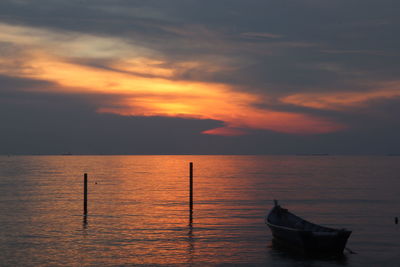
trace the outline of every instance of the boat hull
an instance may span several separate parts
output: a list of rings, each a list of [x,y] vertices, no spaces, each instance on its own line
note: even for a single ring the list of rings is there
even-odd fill
[[[276,226],[271,224],[267,223],[273,235],[274,241],[276,243],[280,246],[307,255],[342,255],[348,239],[351,233],[350,231],[339,231],[333,234],[320,234],[309,231],[299,230]]]
[[[348,239],[351,234],[351,231],[326,227],[312,223],[301,218],[276,204],[266,217],[265,221],[271,230],[275,242],[281,246],[309,255],[328,255],[326,254],[337,255],[342,254],[346,245]]]

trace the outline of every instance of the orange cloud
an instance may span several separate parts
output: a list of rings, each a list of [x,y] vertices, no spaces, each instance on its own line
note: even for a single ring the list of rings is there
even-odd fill
[[[400,96],[400,81],[394,81],[390,82],[383,82],[374,86],[374,90],[358,92],[340,92],[318,93],[303,93],[290,95],[280,99],[281,102],[294,105],[318,109],[335,110],[342,110],[348,108],[365,105],[370,101],[378,99],[391,98]]]
[[[0,72],[10,75],[50,81],[59,85],[55,88],[42,88],[53,93],[85,93],[119,95],[119,100],[100,106],[97,111],[123,115],[142,116],[160,116],[219,120],[226,126],[205,131],[202,133],[230,136],[246,134],[246,129],[268,130],[286,133],[305,134],[326,133],[343,129],[343,125],[319,117],[298,113],[282,112],[259,108],[256,104],[262,104],[264,97],[257,94],[238,91],[226,84],[207,82],[184,81],[175,79],[176,73],[187,67],[200,66],[206,67],[210,70],[218,71],[218,67],[212,66],[208,67],[207,62],[185,62],[176,66],[170,66],[161,59],[155,59],[147,55],[146,50],[132,46],[129,53],[129,45],[122,42],[113,47],[117,42],[112,39],[86,35],[80,36],[75,33],[70,36],[66,34],[60,36],[51,32],[29,28],[9,26],[0,24],[0,29],[5,30],[0,36],[17,45],[24,45],[24,58],[18,69],[9,67],[16,58],[1,58],[2,66]],[[74,58],[80,58],[86,54],[86,58],[103,58],[112,59],[109,68],[98,68],[75,63]],[[30,29],[35,33],[31,39],[26,34]],[[94,46],[92,50],[88,49],[91,42]],[[126,53],[122,55],[119,49],[123,49]]]
[[[239,129],[227,127],[219,127],[217,128],[216,128],[208,130],[201,132],[204,134],[214,135],[231,136],[237,136],[246,135],[247,133],[246,131]]]

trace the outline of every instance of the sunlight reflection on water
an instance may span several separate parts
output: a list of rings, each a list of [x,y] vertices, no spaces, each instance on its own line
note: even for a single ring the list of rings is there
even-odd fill
[[[82,265],[87,266],[104,265],[113,266],[142,264],[165,265],[243,264],[277,266],[365,266],[372,263],[378,266],[400,263],[400,228],[393,223],[394,216],[399,216],[400,180],[398,176],[400,157],[332,157],[260,156],[28,156],[0,157],[0,208],[1,212],[0,261],[4,266],[63,265],[73,266]],[[346,256],[344,261],[320,261],[299,259],[271,247],[271,234],[262,219],[272,204],[272,199],[280,199],[282,204],[307,219],[330,226],[346,227],[354,231],[348,245],[359,254]],[[194,201],[193,222],[189,219],[188,188],[188,165],[190,161],[194,162]],[[89,173],[89,216],[85,219],[82,215],[83,172]]]

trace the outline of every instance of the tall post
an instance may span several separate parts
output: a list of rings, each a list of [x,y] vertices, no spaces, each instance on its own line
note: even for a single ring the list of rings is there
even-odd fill
[[[193,162],[189,162],[189,185],[190,189],[189,200],[189,220],[188,231],[189,257],[189,262],[192,263],[193,261],[194,246],[193,229]]]
[[[84,204],[83,202],[84,206],[84,214],[86,217],[87,213],[87,190],[88,192],[87,187],[87,183],[88,179],[87,177],[87,173],[84,173]]]
[[[193,206],[193,162],[190,162],[189,166],[190,172],[190,184],[189,182],[190,190],[189,202],[190,208],[190,214],[192,214]]]

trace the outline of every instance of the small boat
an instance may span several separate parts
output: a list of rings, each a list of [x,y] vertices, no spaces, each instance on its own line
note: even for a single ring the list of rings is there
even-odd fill
[[[351,231],[344,229],[337,229],[321,226],[307,221],[293,214],[280,206],[275,199],[275,205],[273,208],[265,218],[265,222],[269,227],[273,235],[273,241],[280,246],[294,250],[303,254],[311,256],[316,255],[342,255]]]

